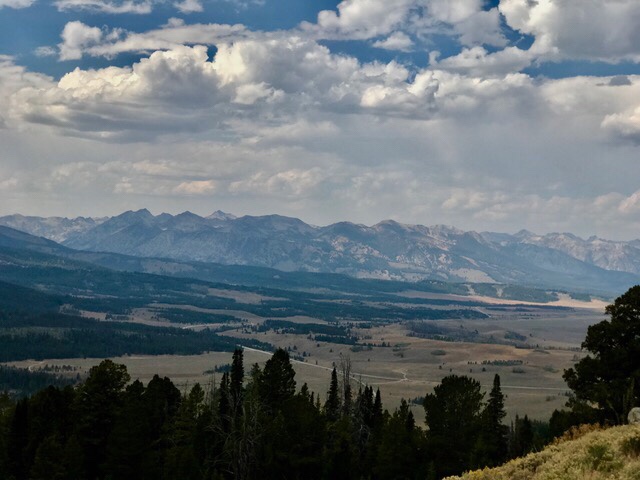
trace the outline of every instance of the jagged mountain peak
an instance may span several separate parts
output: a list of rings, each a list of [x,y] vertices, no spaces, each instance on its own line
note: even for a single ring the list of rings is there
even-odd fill
[[[307,234],[315,231],[315,227],[307,224],[298,218],[275,214],[260,216],[245,215],[234,220],[233,224],[245,229],[255,229],[264,232],[270,230],[274,232],[287,232]]]
[[[321,231],[327,234],[346,235],[360,235],[367,234],[370,228],[364,225],[346,221],[341,221],[324,227],[320,227]]]
[[[216,211],[204,218],[206,218],[210,220],[224,220],[222,221],[230,220],[234,220],[237,218],[235,215],[221,211],[222,210],[216,210]]]
[[[187,210],[188,211],[185,211],[174,216],[176,217],[173,218],[187,218],[198,219],[202,219],[204,218],[200,216]]]
[[[154,218],[154,216],[147,208],[143,208],[135,211],[131,210],[126,211],[121,214],[114,217],[112,218],[128,218],[132,217],[145,218]]]
[[[155,223],[158,219],[146,208],[135,211],[131,210],[124,212],[121,214],[110,218],[99,226],[102,229],[110,231],[118,230],[125,227],[135,224],[150,224]]]
[[[382,227],[403,228],[405,229],[410,228],[415,226],[411,225],[404,224],[392,219],[386,219],[379,222],[372,227]]]
[[[173,219],[173,215],[172,215],[168,213],[164,212],[154,217],[158,220],[164,222]]]
[[[465,233],[464,231],[453,226],[441,224],[438,224],[428,228],[435,234],[442,235],[461,235]]]
[[[529,238],[538,237],[538,235],[526,229],[522,229],[513,235],[515,238],[522,239]]]

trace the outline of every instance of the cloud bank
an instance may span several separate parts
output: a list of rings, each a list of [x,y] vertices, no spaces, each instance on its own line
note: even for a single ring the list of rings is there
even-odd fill
[[[56,55],[63,62],[93,59],[110,62],[125,53],[139,55],[131,63],[89,68],[74,67],[57,79],[29,71],[11,56],[0,57],[0,142],[6,147],[0,171],[0,184],[8,212],[108,215],[130,208],[150,207],[156,210],[194,210],[204,214],[219,208],[236,213],[295,215],[317,224],[347,219],[370,224],[389,217],[409,223],[448,223],[467,229],[516,231],[523,227],[542,232],[557,230],[619,238],[637,237],[640,225],[637,149],[640,142],[640,77],[636,74],[536,76],[529,69],[551,61],[639,62],[640,7],[635,2],[502,0],[494,9],[477,0],[345,0],[334,10],[319,11],[316,19],[287,30],[255,31],[242,24],[191,23],[175,18],[156,28],[136,32],[119,27],[69,21],[61,31]],[[336,49],[333,42],[355,42],[386,55],[376,59]],[[178,2],[174,6],[188,16],[199,11],[200,2]],[[460,47],[449,54],[433,40],[445,36]],[[393,55],[411,53],[429,60],[419,65]],[[108,3],[79,1],[83,8]]]

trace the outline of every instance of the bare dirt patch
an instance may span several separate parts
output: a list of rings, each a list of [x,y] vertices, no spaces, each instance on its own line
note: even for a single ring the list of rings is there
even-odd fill
[[[573,299],[568,294],[558,293],[559,300],[545,303],[540,303],[525,301],[496,298],[478,295],[473,295],[465,296],[461,295],[433,293],[411,290],[396,294],[401,297],[429,299],[436,300],[448,300],[458,302],[480,302],[488,304],[501,305],[524,305],[539,306],[543,305],[548,306],[566,307],[586,309],[598,311],[604,313],[604,309],[608,303],[602,300],[592,298],[589,302]]]

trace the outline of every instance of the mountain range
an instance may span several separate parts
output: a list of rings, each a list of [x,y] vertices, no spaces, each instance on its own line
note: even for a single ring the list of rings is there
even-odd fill
[[[239,217],[219,211],[205,218],[192,213],[153,215],[145,209],[107,218],[47,218],[16,215],[0,217],[0,225],[52,240],[74,250],[116,253],[131,256],[266,267],[287,271],[341,273],[356,277],[416,281],[427,279],[456,282],[517,284],[538,287],[617,294],[640,281],[640,240],[621,242],[592,237],[586,240],[569,233],[535,234],[524,230],[513,235],[501,233],[464,231],[448,226],[408,225],[389,220],[371,226],[342,222],[323,227],[313,226],[298,219],[276,215]]]

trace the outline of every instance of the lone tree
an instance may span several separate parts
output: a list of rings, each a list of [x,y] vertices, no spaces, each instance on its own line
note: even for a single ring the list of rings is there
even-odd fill
[[[574,394],[574,402],[582,407],[590,405],[597,410],[598,415],[602,420],[616,424],[623,423],[630,408],[639,405],[640,395],[640,285],[633,287],[616,299],[614,303],[607,306],[605,312],[610,316],[610,320],[605,320],[588,328],[587,336],[581,347],[591,353],[581,360],[572,368],[565,370],[563,377]]]

